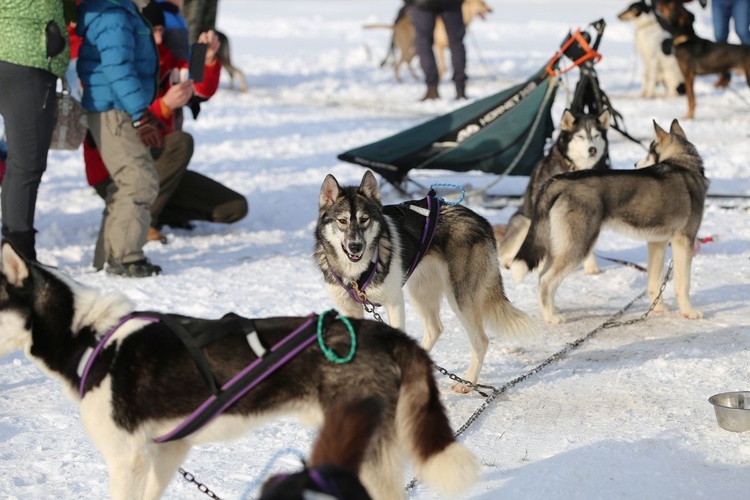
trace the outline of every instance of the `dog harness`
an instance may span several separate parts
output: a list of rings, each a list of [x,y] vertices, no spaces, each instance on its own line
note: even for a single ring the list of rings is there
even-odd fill
[[[405,284],[421,260],[430,248],[438,223],[440,211],[440,200],[433,189],[430,189],[427,196],[420,200],[412,200],[396,205],[388,205],[383,208],[383,213],[393,219],[398,223],[402,246],[404,262],[412,262],[405,271],[402,286]],[[356,281],[358,290],[364,292],[376,274],[379,255],[379,244],[368,268]],[[351,284],[347,283],[333,271],[329,263],[329,270],[340,286],[345,289],[352,299],[361,304],[365,304],[365,300],[360,296]]]
[[[202,320],[178,315],[147,312],[137,312],[126,316],[103,336],[95,348],[88,348],[79,361],[78,372],[80,378],[79,391],[82,398],[85,393],[86,378],[97,357],[114,333],[130,320],[144,320],[152,323],[163,322],[183,343],[196,364],[212,395],[178,426],[168,433],[153,440],[158,443],[180,439],[199,430],[218,416],[244,395],[318,339],[317,321],[328,327],[337,316],[334,310],[330,318],[326,312],[322,316],[310,314],[301,325],[274,345],[267,349],[258,334],[252,320],[230,313],[218,320]],[[223,385],[219,386],[202,348],[228,334],[238,332],[245,333],[248,344],[257,358]]]

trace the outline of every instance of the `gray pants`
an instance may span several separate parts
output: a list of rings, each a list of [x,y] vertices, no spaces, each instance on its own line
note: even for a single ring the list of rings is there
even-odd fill
[[[150,151],[139,138],[129,115],[123,111],[112,110],[105,112],[88,112],[89,130],[99,150],[105,166],[113,182],[108,188],[104,213],[95,253],[94,268],[103,269],[104,261],[115,259],[128,263],[143,259],[145,256],[142,249],[146,242],[151,219],[150,208],[159,193],[159,180]]]
[[[438,11],[427,10],[416,7],[410,8],[410,16],[415,29],[415,36],[414,41],[415,49],[425,76],[425,83],[429,86],[436,86],[438,82],[438,72],[433,47],[434,33],[436,17],[441,15],[448,37],[452,64],[454,72],[453,79],[457,86],[463,86],[467,78],[465,73],[466,59],[466,53],[463,41],[466,31],[460,6],[455,8]]]

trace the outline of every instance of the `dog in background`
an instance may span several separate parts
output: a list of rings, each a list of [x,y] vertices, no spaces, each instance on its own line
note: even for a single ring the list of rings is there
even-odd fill
[[[663,53],[662,45],[671,35],[660,26],[651,8],[645,0],[641,0],[632,4],[625,10],[617,15],[621,21],[632,21],[635,26],[635,45],[643,64],[641,97],[650,98],[656,97],[656,87],[660,82],[665,89],[667,98],[685,94],[684,78],[674,55]]]
[[[339,500],[371,500],[370,496],[358,478],[359,471],[364,460],[369,441],[377,428],[378,419],[382,418],[383,408],[381,402],[374,398],[366,398],[335,406],[326,413],[323,425],[313,446],[309,462],[304,465],[304,469],[298,473],[274,475],[264,483],[260,500],[304,500],[311,497],[316,498],[313,493],[322,493],[328,498]]]
[[[694,85],[696,75],[719,74],[721,79],[716,86],[724,86],[729,82],[722,83],[725,74],[734,69],[740,71],[745,75],[748,86],[750,86],[750,46],[714,42],[698,37],[693,29],[694,15],[685,8],[681,0],[654,0],[654,10],[661,23],[670,33],[673,37],[673,44],[675,56],[685,80],[685,87],[688,103],[687,119],[693,119],[696,103]]]
[[[415,31],[408,13],[408,7],[404,6],[400,8],[393,24],[368,24],[363,26],[364,29],[384,28],[392,30],[391,42],[387,54],[379,66],[383,67],[390,60],[394,60],[394,75],[397,82],[401,83],[400,67],[405,64],[414,78],[419,79],[411,64],[412,60],[416,55],[414,44]],[[449,46],[448,36],[442,20],[439,16],[435,24],[433,47],[435,51],[439,80],[445,72],[447,67],[445,57],[445,51]],[[464,23],[467,27],[476,17],[483,19],[493,10],[482,0],[463,0],[462,11]],[[396,62],[396,49],[398,49],[398,59]]]
[[[24,260],[7,242],[0,249],[0,357],[19,349],[44,372],[59,381],[68,396],[79,404],[82,424],[107,463],[112,500],[159,499],[193,445],[232,439],[280,415],[297,415],[303,422],[319,424],[324,412],[338,404],[370,396],[384,407],[371,434],[361,467],[361,480],[373,498],[385,500],[405,498],[402,478],[404,452],[412,459],[418,474],[431,486],[445,494],[459,494],[476,480],[480,466],[471,451],[456,442],[434,378],[432,360],[413,339],[383,323],[353,319],[351,323],[358,336],[355,357],[347,364],[328,363],[315,341],[266,377],[253,379],[254,388],[235,395],[219,415],[213,414],[203,427],[173,440],[154,442],[184,425],[192,414],[215,395],[207,380],[224,389],[263,355],[264,345],[271,351],[296,330],[313,321],[308,317],[244,319],[232,314],[218,321],[172,315],[133,315],[133,304],[117,292],[104,294],[77,283],[57,270]],[[332,321],[326,332],[326,344],[339,353],[351,348],[350,334],[341,321]],[[195,350],[203,353],[209,378],[173,328],[178,321],[192,338],[204,337],[208,342]]]
[[[659,295],[667,245],[671,242],[674,263],[675,291],[681,314],[690,319],[702,318],[702,314],[693,308],[689,296],[691,265],[695,239],[702,220],[705,199],[709,183],[704,174],[703,161],[693,145],[688,141],[678,121],[674,119],[668,133],[654,121],[655,138],[646,157],[638,163],[636,170],[590,170],[558,175],[546,184],[539,196],[529,232],[511,267],[514,279],[519,282],[528,272],[541,266],[539,281],[540,308],[546,322],[561,323],[565,320],[555,309],[554,296],[562,280],[573,271],[590,252],[602,228],[606,227],[646,241],[648,248],[648,293],[653,304]],[[653,311],[664,311],[663,297]]]
[[[230,47],[228,38],[223,32],[215,31],[221,43],[220,48],[216,56],[224,69],[226,69],[230,76],[230,88],[233,89],[235,78],[238,80],[239,90],[243,93],[247,91],[246,79],[243,72],[232,64],[230,56]]]
[[[505,232],[499,242],[499,253],[500,263],[504,268],[509,268],[528,232],[534,211],[534,205],[543,186],[555,175],[568,172],[594,169],[599,170],[609,169],[608,141],[607,134],[611,117],[609,110],[604,110],[597,116],[580,113],[574,113],[567,108],[563,113],[558,137],[546,155],[535,168],[527,185],[521,206],[510,219]],[[594,256],[592,251],[584,262],[584,269],[587,274],[596,274],[600,272]]]
[[[424,331],[422,346],[429,351],[436,343],[443,330],[440,318],[440,305],[444,295],[468,335],[471,346],[471,361],[464,378],[473,384],[477,382],[489,342],[484,326],[511,334],[524,335],[533,332],[533,325],[528,316],[513,306],[506,297],[498,264],[497,248],[492,228],[487,220],[464,206],[441,204],[432,241],[419,263],[415,264],[413,256],[424,250],[418,246],[426,225],[424,209],[417,201],[383,207],[375,176],[368,169],[359,186],[341,186],[330,173],[322,184],[319,202],[319,215],[315,233],[314,259],[323,274],[330,296],[345,315],[360,318],[364,315],[363,304],[352,297],[352,283],[367,283],[366,296],[369,302],[385,306],[391,326],[404,330],[405,324],[404,283],[412,304],[423,321]],[[468,393],[471,389],[457,381],[451,388],[455,392]]]

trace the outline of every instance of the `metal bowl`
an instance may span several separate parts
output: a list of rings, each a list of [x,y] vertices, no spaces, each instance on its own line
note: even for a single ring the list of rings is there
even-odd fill
[[[742,432],[750,430],[750,391],[736,391],[717,394],[709,398],[709,402],[713,405],[719,426],[724,429],[735,432]]]

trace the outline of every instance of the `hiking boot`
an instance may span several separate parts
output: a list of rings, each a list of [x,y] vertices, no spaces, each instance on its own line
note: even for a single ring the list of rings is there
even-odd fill
[[[168,240],[159,230],[152,226],[150,226],[148,232],[147,241],[157,241],[163,244],[167,244]]]
[[[429,85],[427,89],[425,96],[419,101],[435,100],[440,98],[437,85]]]
[[[714,87],[717,88],[725,88],[729,86],[731,79],[731,74],[729,73],[722,73],[724,74],[720,74],[719,79],[714,83]]]
[[[467,99],[467,97],[465,91],[465,85],[462,81],[461,83],[456,83],[456,100],[463,100]]]
[[[160,274],[162,270],[160,266],[153,264],[146,258],[125,264],[118,259],[110,259],[107,264],[106,272],[113,275],[136,278],[147,277]]]

